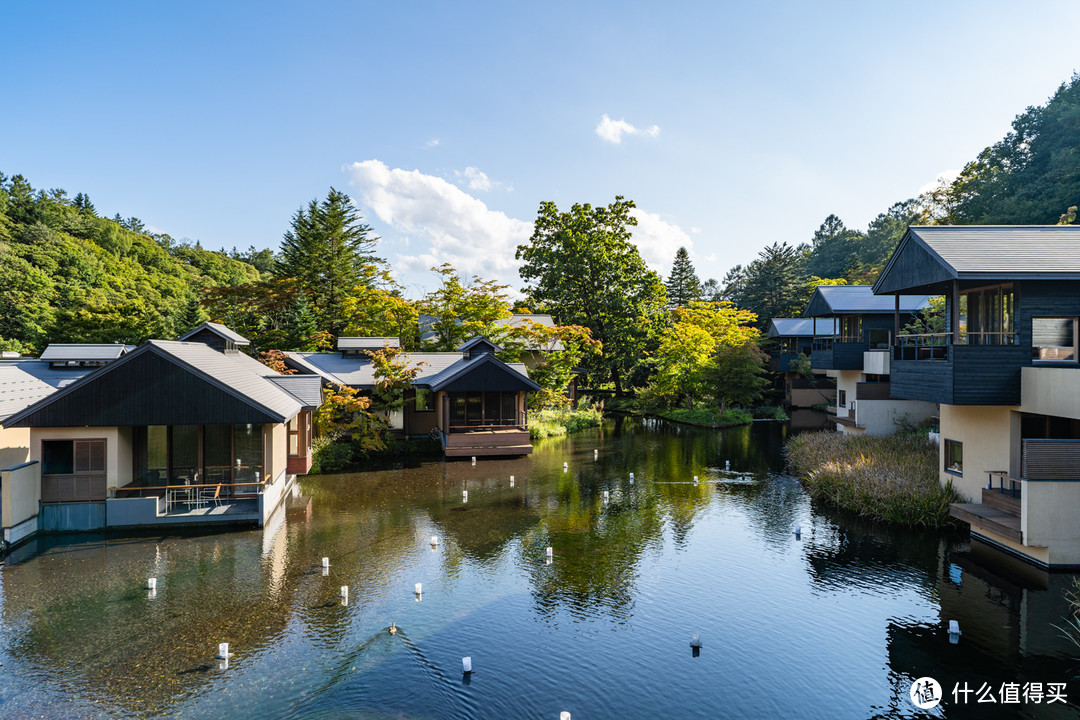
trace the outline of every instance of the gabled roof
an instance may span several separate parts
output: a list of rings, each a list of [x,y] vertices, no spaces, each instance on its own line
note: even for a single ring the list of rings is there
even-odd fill
[[[940,286],[952,280],[1003,281],[1023,279],[1080,279],[1080,226],[913,226],[908,229],[873,286],[874,292],[880,294],[907,291],[924,291],[936,286],[940,295]]]
[[[400,344],[399,338],[395,337],[339,337],[337,341],[337,350],[361,350],[366,349],[381,350],[385,347],[399,348]]]
[[[89,361],[93,362],[112,361],[133,350],[134,346],[119,344],[91,344],[87,343],[71,344],[58,344],[49,344],[39,359],[51,362],[66,362]]]
[[[804,317],[820,317],[834,315],[894,314],[894,298],[884,296],[875,296],[870,285],[821,285],[816,288],[804,312]],[[900,309],[901,313],[916,313],[928,305],[929,295],[901,295]]]
[[[467,380],[469,375],[486,370],[484,380],[469,389],[484,390],[539,390],[540,386],[529,378],[524,364],[518,363],[509,364],[501,361],[493,355],[484,354],[467,359],[462,359],[438,373],[428,376],[422,383],[419,379],[413,384],[426,386],[435,391],[453,389],[459,389],[452,386]],[[501,383],[497,388],[493,385],[482,386],[491,382],[492,375],[502,378],[504,384],[508,384],[513,387],[504,387]]]
[[[339,353],[287,352],[287,364],[305,373],[317,374],[328,382],[364,389],[373,387],[375,383],[374,367],[370,358],[363,356],[344,357]],[[402,353],[400,357],[408,369],[419,367],[417,382],[437,373],[463,358],[459,352],[417,352],[415,353]]]
[[[269,379],[278,374],[242,353],[221,353],[201,343],[150,340],[132,352],[9,417],[7,426],[84,426],[266,422],[283,422],[295,416],[306,405],[293,394]]]
[[[496,352],[502,350],[501,347],[483,336],[476,336],[458,346],[455,350],[465,353],[476,347],[483,345],[487,346]]]
[[[815,318],[773,318],[770,322],[766,335],[770,337],[784,338],[789,337],[814,337]],[[823,318],[816,321],[817,335],[833,335],[838,332],[839,322],[836,318]]]
[[[250,341],[224,325],[212,322],[206,322],[178,338],[181,342],[205,330],[209,331],[234,344],[240,346],[245,346],[250,345]]]

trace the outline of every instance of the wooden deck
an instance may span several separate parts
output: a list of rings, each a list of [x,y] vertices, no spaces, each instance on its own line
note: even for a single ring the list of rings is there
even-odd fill
[[[1023,540],[1019,515],[985,503],[978,504],[972,503],[955,503],[950,505],[950,515],[970,525],[972,530],[976,532],[983,530],[1022,544]]]
[[[518,456],[531,454],[533,450],[527,430],[514,429],[490,429],[451,433],[443,436],[444,454],[448,457],[457,457]]]

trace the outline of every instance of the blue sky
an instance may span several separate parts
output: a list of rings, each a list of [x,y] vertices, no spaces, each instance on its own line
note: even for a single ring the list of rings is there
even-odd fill
[[[805,242],[829,212],[856,228],[931,182],[943,171],[957,170],[1006,132],[1013,117],[1028,106],[1042,104],[1080,65],[1069,31],[1080,19],[1076,2],[722,2],[518,3],[338,2],[314,0],[304,3],[21,3],[5,5],[0,41],[5,50],[4,107],[0,115],[0,172],[25,174],[36,186],[87,192],[101,214],[137,215],[153,228],[215,248],[277,247],[294,210],[334,186],[349,192],[382,239],[380,251],[414,294],[432,283],[427,268],[439,261],[520,287],[512,250],[528,237],[540,202],[606,204],[619,194],[636,201],[641,222],[635,236],[647,261],[666,275],[677,246],[686,244],[703,280],[751,259],[769,242]]]

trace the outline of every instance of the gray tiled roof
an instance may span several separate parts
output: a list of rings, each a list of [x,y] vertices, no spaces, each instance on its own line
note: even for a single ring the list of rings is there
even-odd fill
[[[958,273],[1002,273],[1011,276],[1030,273],[1048,273],[1057,276],[1065,274],[1080,276],[1080,226],[1074,225],[1056,226],[914,226],[909,229],[909,234],[920,240]]]
[[[208,329],[223,338],[234,343],[234,344],[243,346],[250,345],[250,341],[237,333],[223,324],[212,322],[206,322],[178,338],[178,341],[183,341],[204,329]]]
[[[768,337],[814,337],[814,318],[773,318],[766,333]],[[817,320],[816,325],[818,335],[829,334],[834,334],[838,331],[839,323],[837,319],[822,318]]]
[[[339,337],[337,341],[337,350],[366,349],[380,350],[388,346],[393,348],[397,348],[401,345],[398,337]]]
[[[370,359],[365,357],[344,357],[339,353],[316,353],[291,352],[286,353],[293,365],[304,371],[320,375],[327,381],[354,387],[365,388],[373,387],[375,383],[374,367]],[[422,380],[441,371],[451,365],[462,360],[462,354],[458,352],[414,352],[400,355],[410,369],[420,365],[417,381]]]
[[[529,378],[525,365],[521,363],[503,363],[493,355],[485,354],[467,359],[463,358],[439,372],[428,376],[421,382],[418,377],[416,384],[423,384],[437,390],[454,379],[461,376],[486,363],[495,363],[499,365],[504,365],[523,376],[523,382],[535,389],[539,389],[538,385]]]
[[[322,379],[317,375],[295,374],[297,375],[280,375],[268,376],[268,380],[297,399],[306,409],[314,409],[320,406],[322,402]]]
[[[89,373],[94,368],[50,368],[48,361],[33,359],[20,359],[22,360],[0,362],[0,424],[9,416],[18,412]]]
[[[114,360],[133,349],[133,346],[121,344],[91,344],[87,343],[75,344],[55,344],[49,344],[41,355],[41,359],[51,362],[84,361],[90,361],[97,362]]]
[[[804,313],[806,317],[846,314],[892,314],[894,310],[894,298],[890,296],[878,296],[873,294],[871,285],[823,285],[817,287]],[[930,296],[924,295],[900,295],[900,312],[905,313],[916,313],[927,306]]]

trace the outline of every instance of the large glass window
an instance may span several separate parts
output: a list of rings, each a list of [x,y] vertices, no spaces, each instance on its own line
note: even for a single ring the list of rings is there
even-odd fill
[[[969,291],[960,297],[960,313],[962,317],[963,333],[963,342],[973,345],[1006,345],[1015,343],[1014,293],[1011,285],[1000,286]]]
[[[74,448],[73,441],[69,440],[47,441],[42,441],[42,475],[65,475],[74,473]]]
[[[435,410],[434,394],[431,390],[423,388],[415,388],[414,410],[418,412],[431,411]]]
[[[482,423],[483,415],[483,402],[482,393],[477,392],[466,394],[466,420],[468,425],[478,425]]]
[[[146,428],[146,477],[148,484],[153,485],[163,483],[168,474],[168,426],[151,426]]]
[[[958,475],[963,475],[963,456],[962,443],[957,441],[946,439],[944,443],[945,468],[946,472]]]
[[[517,393],[511,392],[503,392],[501,400],[502,404],[502,417],[504,421],[508,421],[515,424],[517,423]]]
[[[449,397],[449,411],[451,424],[457,426],[464,425],[466,421],[466,398],[464,393],[452,393]]]
[[[178,482],[193,482],[199,466],[199,426],[195,425],[171,426],[171,465],[172,475],[170,479],[173,483]]]
[[[1077,362],[1077,325],[1078,319],[1074,317],[1037,317],[1032,319],[1032,342],[1033,360],[1045,362],[1066,362],[1073,363]]]
[[[237,482],[244,480],[261,480],[262,464],[262,437],[261,426],[250,424],[233,425],[234,451],[237,464]]]
[[[843,316],[840,325],[841,342],[861,342],[861,316]]]

